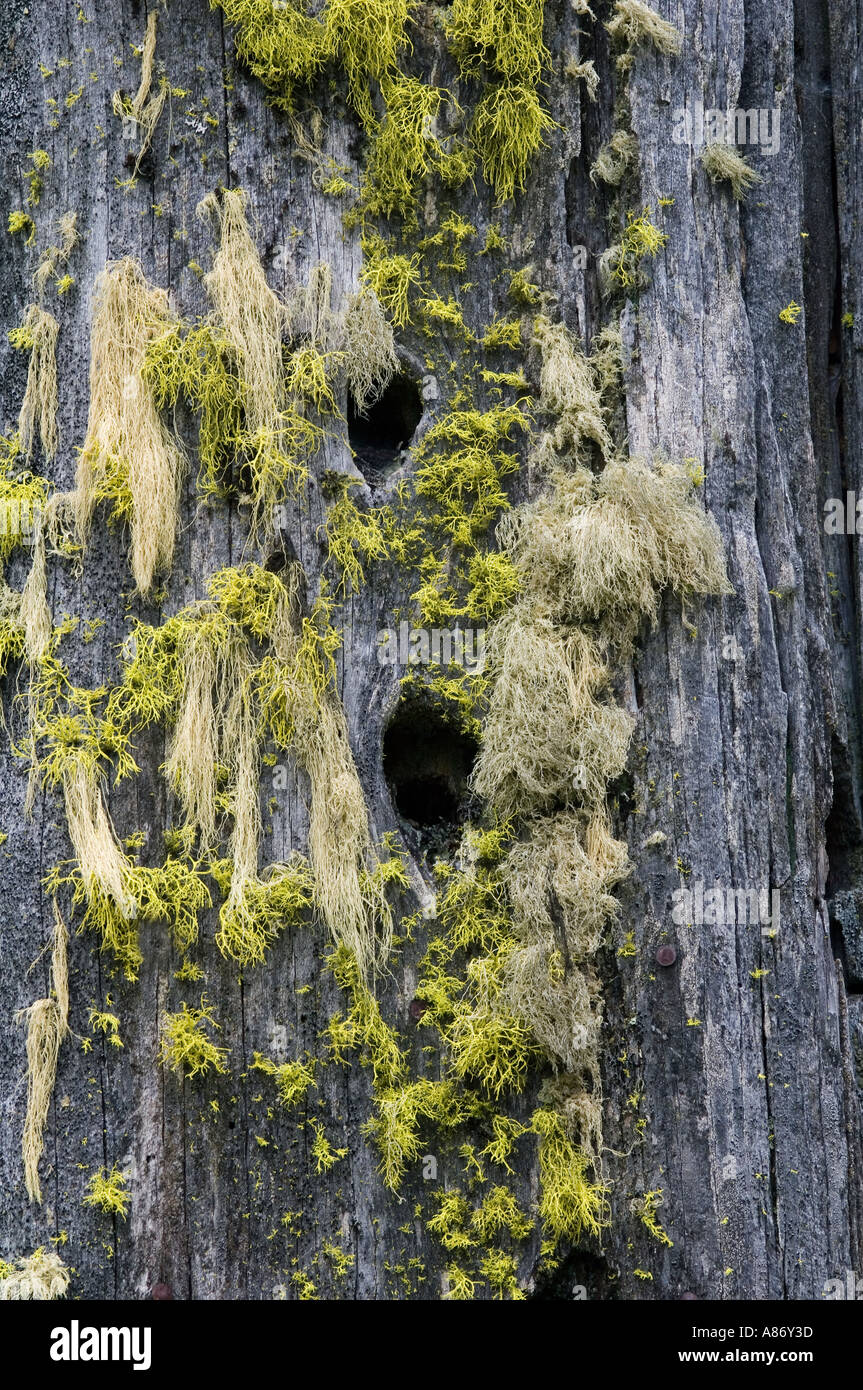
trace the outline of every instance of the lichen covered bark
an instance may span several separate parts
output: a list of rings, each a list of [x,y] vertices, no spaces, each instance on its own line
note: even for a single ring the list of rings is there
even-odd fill
[[[703,0],[671,7],[459,0],[448,8],[393,0],[169,5],[156,21],[115,0],[97,10],[39,5],[0,20],[5,77],[2,308],[14,336],[4,361],[5,500],[36,510],[37,546],[3,544],[4,808],[0,1062],[4,1100],[0,1287],[53,1240],[79,1297],[141,1298],[166,1283],[177,1298],[573,1297],[811,1297],[860,1258],[857,1088],[859,784],[855,552],[823,535],[823,501],[855,485],[853,30],[778,0],[768,9]],[[26,1035],[10,1019],[39,1000],[57,1012],[53,896],[69,920],[69,1018],[43,1138],[40,1205],[25,1192]],[[433,832],[407,814],[386,748],[396,711],[439,786],[460,758],[474,759],[472,786]],[[487,628],[487,665],[405,666],[380,654],[404,620],[420,629]],[[779,139],[738,155],[675,131],[693,106],[770,110]],[[46,312],[57,318],[58,445],[45,420],[54,383],[31,327]],[[714,886],[779,902],[779,919],[702,906]],[[412,391],[417,415],[380,448],[377,396],[408,418]],[[26,399],[41,401],[41,454],[31,422],[23,456],[12,440]]]

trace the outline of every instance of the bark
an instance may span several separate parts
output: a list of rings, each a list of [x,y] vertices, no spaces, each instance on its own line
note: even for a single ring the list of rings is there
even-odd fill
[[[512,245],[510,265],[531,264],[559,313],[586,345],[612,312],[598,290],[597,258],[609,242],[610,190],[590,184],[590,164],[623,115],[638,137],[641,205],[668,198],[668,243],[650,267],[650,283],[622,313],[627,360],[625,422],[631,453],[702,460],[705,502],[722,529],[734,595],[686,610],[668,597],[655,631],[645,631],[620,692],[637,721],[627,775],[615,789],[614,819],[636,867],[620,897],[637,956],[604,950],[604,1139],[613,1218],[601,1241],[567,1252],[555,1278],[537,1277],[538,1236],[521,1251],[519,1280],[538,1297],[568,1298],[579,1283],[595,1298],[818,1298],[827,1280],[863,1268],[859,1098],[863,976],[860,651],[863,578],[856,538],[824,534],[824,499],[863,492],[860,381],[859,9],[848,0],[676,0],[659,8],[686,36],[679,59],[643,52],[627,76],[617,73],[602,22],[549,0],[545,26],[555,65],[546,98],[559,127],[532,166],[526,194],[493,214]],[[19,1148],[26,1098],[24,1035],[12,1015],[46,992],[51,909],[40,880],[69,850],[59,798],[43,792],[30,822],[22,815],[27,768],[4,741],[0,996],[0,1254],[25,1254],[63,1231],[75,1296],[139,1299],[164,1282],[178,1299],[294,1298],[293,1272],[309,1271],[323,1298],[439,1298],[449,1256],[414,1212],[430,1193],[417,1164],[396,1198],[380,1184],[375,1147],[360,1129],[371,1113],[371,1074],[361,1066],[321,1068],[308,1110],[349,1157],[319,1175],[310,1153],[313,1131],[276,1107],[266,1080],[247,1068],[255,1049],[281,1060],[321,1052],[320,1034],[344,1000],[321,963],[328,945],[320,925],[280,937],[263,967],[243,975],[214,948],[214,913],[203,921],[205,984],[232,1056],[228,1077],[183,1084],[157,1064],[159,1021],[178,1002],[177,958],[163,929],[144,929],[144,966],[134,986],[112,978],[89,937],[71,937],[72,1029],[86,1034],[88,1008],[112,994],[125,1047],[64,1045],[42,1163],[44,1206],[27,1203]],[[0,13],[2,221],[25,201],[26,153],[44,147],[53,160],[35,216],[42,248],[54,217],[75,208],[83,238],[69,267],[77,282],[58,307],[62,445],[52,478],[69,489],[87,419],[90,287],[107,260],[133,253],[188,318],[208,311],[192,261],[208,267],[213,244],[193,209],[218,183],[247,189],[268,281],[279,290],[328,260],[339,303],[355,288],[361,260],[358,232],[342,230],[342,201],[322,195],[260,84],[234,60],[231,30],[200,0],[160,10],[157,54],[175,88],[135,189],[123,191],[131,152],[110,105],[114,86],[135,90],[146,8],[135,0],[107,0],[81,17],[73,0],[35,1]],[[341,690],[375,837],[400,826],[381,760],[384,728],[398,701],[398,671],[378,664],[376,643],[414,587],[385,564],[345,606]],[[81,577],[63,563],[51,567],[51,610],[104,620],[90,644],[74,633],[62,649],[79,684],[113,682],[131,583],[123,535],[100,519]],[[751,157],[763,180],[740,205],[707,177],[691,145],[672,140],[673,111],[695,103],[781,109],[779,151]],[[183,533],[163,605],[134,607],[149,622],[204,594],[208,575],[241,557],[246,531],[234,508],[199,505],[193,470],[183,501]],[[157,863],[171,810],[159,770],[165,743],[156,733],[140,746],[141,777],[111,792],[110,810],[121,834],[145,829],[147,862]],[[780,924],[675,924],[671,894],[697,885],[780,891]],[[353,468],[344,439],[330,439],[286,533],[314,591],[324,561],[322,470]],[[306,847],[308,786],[288,768],[289,790],[263,779],[267,861]],[[424,941],[407,945],[382,993],[382,1010],[410,1042],[415,1073],[432,1039],[410,1012]],[[35,259],[19,237],[0,236],[0,303],[7,328],[21,321]],[[131,1172],[130,1219],[113,1222],[81,1206],[89,1170],[116,1162]],[[327,152],[358,176],[363,151],[341,87],[316,92],[327,105]],[[416,12],[414,71],[455,86],[433,4]],[[16,421],[27,363],[2,342],[2,418],[7,431]],[[632,1210],[633,1201],[660,1187],[671,1248],[656,1244]],[[488,258],[470,262],[484,323],[507,303]],[[426,422],[449,387],[425,373],[423,337],[408,329],[399,344],[423,375]],[[525,1208],[537,1201],[536,1148],[522,1146],[510,1186]],[[595,106],[561,68],[570,55],[594,59],[602,81]],[[438,1185],[464,1185],[457,1145],[432,1135]],[[460,210],[483,228],[493,216],[481,179]],[[431,875],[417,860],[405,912],[432,899]],[[338,1280],[321,1249],[339,1238],[356,1263]],[[508,1112],[529,1116],[542,1075]],[[516,501],[537,485],[526,466],[512,485]],[[19,551],[7,576],[20,589],[29,559]],[[195,421],[181,412],[177,423],[194,455]],[[792,299],[806,310],[795,326],[778,317]],[[676,963],[657,965],[656,949],[671,943]],[[14,672],[3,685],[7,713],[15,692]]]

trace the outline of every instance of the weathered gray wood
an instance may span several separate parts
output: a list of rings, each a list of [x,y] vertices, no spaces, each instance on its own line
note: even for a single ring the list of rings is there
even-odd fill
[[[590,163],[629,99],[640,150],[641,204],[674,198],[662,217],[669,241],[623,321],[628,358],[625,422],[632,453],[696,458],[706,466],[705,496],[725,538],[735,596],[690,612],[692,635],[670,599],[621,686],[637,724],[617,825],[637,868],[620,895],[637,956],[605,951],[605,1136],[613,1218],[601,1248],[574,1253],[552,1292],[563,1298],[580,1282],[597,1298],[817,1298],[828,1278],[861,1269],[860,1132],[854,1071],[863,1050],[862,976],[849,965],[863,850],[860,809],[860,570],[856,542],[823,536],[822,501],[863,485],[857,340],[862,330],[857,6],[753,0],[678,0],[660,7],[686,34],[680,59],[640,55],[627,80],[616,73],[602,25],[550,0],[545,31],[555,55],[547,102],[560,125],[516,206],[496,211],[516,265],[530,261],[569,325],[587,341],[612,312],[598,293],[596,258],[608,243],[608,191],[588,181]],[[160,1015],[190,993],[172,979],[178,962],[163,930],[147,929],[140,982],[110,980],[89,939],[72,938],[72,1028],[86,1034],[88,1007],[112,993],[126,1047],[64,1045],[43,1166],[44,1208],[27,1204],[19,1152],[25,1097],[23,1034],[11,1017],[44,991],[50,918],[39,880],[69,850],[59,799],[43,794],[31,824],[22,815],[26,770],[4,743],[0,925],[0,1254],[23,1254],[62,1231],[78,1297],[143,1298],[161,1281],[179,1298],[272,1298],[296,1270],[311,1271],[322,1297],[438,1298],[447,1255],[413,1215],[428,1186],[412,1171],[398,1201],[380,1185],[375,1150],[359,1131],[371,1108],[368,1070],[325,1067],[307,1108],[350,1155],[327,1175],[314,1174],[310,1129],[274,1107],[272,1090],[245,1067],[255,1049],[279,1059],[320,1051],[319,1035],[342,998],[320,966],[327,945],[320,927],[278,940],[265,966],[242,978],[213,946],[213,915],[204,923],[206,986],[232,1055],[229,1076],[183,1086],[156,1064]],[[76,209],[83,237],[70,265],[77,286],[59,303],[62,448],[53,477],[69,488],[86,423],[90,285],[107,260],[132,252],[189,317],[207,310],[191,261],[209,265],[211,233],[194,218],[197,200],[220,183],[247,188],[270,283],[281,288],[329,260],[339,299],[357,284],[359,236],[342,231],[343,204],[318,192],[260,86],[235,65],[230,34],[202,0],[160,10],[157,55],[177,88],[153,140],[152,174],[124,193],[128,151],[109,103],[115,85],[135,89],[146,8],[135,0],[108,0],[79,19],[72,0],[0,13],[0,218],[22,203],[25,153],[45,147],[53,160],[37,215],[41,249],[58,214]],[[397,825],[381,764],[382,729],[397,700],[397,673],[376,663],[375,638],[410,593],[403,578],[382,566],[346,607],[342,683],[351,736],[376,836]],[[775,157],[751,157],[764,179],[742,207],[709,181],[690,146],[672,142],[673,110],[691,102],[781,108],[781,146]],[[52,610],[105,619],[94,643],[68,638],[63,652],[82,684],[113,680],[130,581],[122,536],[99,525],[80,582],[67,565],[53,568]],[[185,490],[183,536],[162,612],[204,595],[208,576],[243,553],[243,518],[196,502],[193,477]],[[772,940],[755,925],[676,927],[670,916],[672,890],[696,883],[780,890],[781,926]],[[165,744],[155,733],[140,746],[142,778],[111,795],[120,833],[146,829],[148,862],[157,862],[171,812],[158,771]],[[304,778],[276,792],[265,769],[261,804],[277,796],[265,858],[304,848],[308,821]],[[383,1012],[412,1040],[413,1070],[438,1068],[420,1050],[434,1041],[408,1013],[423,943],[417,942],[383,992]],[[130,1161],[134,1196],[127,1225],[81,1208],[89,1169]],[[0,234],[0,307],[10,328],[28,300],[35,253]],[[315,481],[287,527],[313,587],[323,564],[321,490]],[[417,8],[416,63],[437,82],[456,84],[432,4]],[[355,123],[324,85],[331,153],[358,169]],[[671,1249],[660,1248],[629,1209],[633,1199],[661,1187]],[[2,424],[15,424],[26,364],[2,340]],[[480,261],[471,264],[478,324],[505,305],[505,288]],[[561,69],[577,51],[595,58],[603,82],[595,107]],[[526,1206],[538,1196],[534,1149],[523,1146],[512,1187]],[[340,1236],[357,1261],[344,1282],[332,1278],[320,1248]],[[461,1163],[434,1135],[440,1182],[458,1182]],[[464,196],[464,213],[485,227],[492,213],[484,190]],[[346,444],[331,440],[316,469],[352,467]],[[793,298],[807,309],[797,326],[780,323],[779,311]],[[656,947],[670,940],[678,951],[672,968],[655,964]],[[539,1249],[531,1242],[519,1271],[528,1288]],[[405,332],[402,343],[422,361],[423,339]],[[829,902],[841,891],[847,940]],[[177,423],[192,449],[194,423],[180,412]],[[17,557],[9,581],[21,586],[26,557]],[[536,1086],[511,1111],[528,1116]],[[577,246],[590,251],[586,272],[573,259]],[[667,841],[642,848],[657,829]]]

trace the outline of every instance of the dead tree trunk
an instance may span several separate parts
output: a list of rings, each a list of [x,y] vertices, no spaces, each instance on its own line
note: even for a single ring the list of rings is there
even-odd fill
[[[683,39],[680,54],[620,41],[605,28],[622,7],[547,0],[543,28],[551,56],[540,98],[555,123],[529,161],[525,191],[498,203],[479,169],[453,190],[435,172],[415,179],[416,232],[398,246],[420,266],[408,323],[395,328],[402,373],[365,420],[352,411],[344,383],[299,500],[286,502],[278,541],[248,550],[248,509],[233,499],[202,498],[197,488],[199,418],[186,401],[164,415],[191,458],[173,567],[160,592],[134,596],[126,531],[98,508],[84,562],[48,557],[52,622],[81,620],[57,649],[76,687],[116,686],[129,612],[154,626],[205,594],[213,573],[248,560],[302,566],[309,604],[325,579],[335,593],[339,689],[375,844],[395,831],[412,884],[393,898],[400,946],[376,988],[384,1021],[399,1034],[410,1079],[448,1077],[449,1056],[417,993],[443,887],[434,860],[453,862],[464,822],[489,813],[467,790],[477,736],[438,715],[424,667],[413,695],[400,683],[408,668],[380,662],[380,634],[419,622],[414,597],[424,577],[390,555],[364,561],[365,581],[340,591],[324,526],[333,506],[332,473],[353,476],[359,512],[396,504],[396,484],[416,472],[415,446],[458,400],[475,362],[526,380],[525,386],[472,376],[471,410],[527,398],[534,443],[544,426],[535,317],[565,324],[586,353],[604,326],[621,322],[623,389],[605,408],[618,452],[688,466],[721,532],[732,594],[701,599],[664,594],[657,624],[642,620],[633,654],[614,665],[616,700],[635,720],[624,774],[608,786],[611,820],[634,865],[595,961],[602,988],[602,1177],[607,1185],[608,1223],[545,1254],[538,1136],[527,1132],[504,1165],[476,1155],[491,1142],[493,1112],[525,1125],[548,1101],[553,1058],[533,1058],[524,1087],[490,1098],[476,1077],[466,1088],[477,1104],[452,1128],[423,1123],[398,1192],[381,1179],[371,1069],[354,1049],[341,1064],[323,1034],[350,1003],[325,963],[332,944],[319,915],[277,937],[262,964],[246,970],[217,950],[218,906],[201,914],[200,984],[176,980],[180,959],[166,926],[142,923],[140,978],[127,982],[70,906],[70,1037],[63,1043],[40,1167],[43,1204],[27,1201],[20,1150],[27,1098],[25,1032],[13,1015],[47,993],[52,910],[43,879],[71,854],[61,795],[43,787],[26,819],[26,660],[10,662],[2,699],[18,755],[3,737],[1,1020],[0,1259],[15,1260],[52,1241],[74,1273],[69,1296],[137,1299],[166,1284],[176,1298],[432,1298],[459,1294],[459,1270],[477,1295],[615,1298],[818,1298],[828,1280],[862,1269],[859,1086],[863,982],[859,552],[845,524],[845,493],[863,496],[857,338],[863,330],[856,81],[861,43],[854,6],[786,0],[658,0]],[[349,102],[344,63],[327,59],[288,115],[236,54],[236,28],[201,0],[159,9],[153,91],[166,79],[166,103],[138,168],[142,125],[112,111],[112,92],[136,94],[147,13],[139,0],[32,2],[0,14],[2,221],[21,211],[36,224],[0,238],[3,322],[14,329],[34,295],[31,277],[63,214],[77,212],[80,242],[52,280],[47,306],[58,319],[60,452],[31,466],[68,492],[87,425],[92,283],[108,262],[131,254],[189,323],[213,309],[202,281],[216,246],[195,205],[214,189],[242,187],[268,284],[286,297],[321,262],[331,266],[334,311],[342,311],[362,273],[361,219],[347,220],[374,143]],[[135,743],[139,775],[110,785],[109,810],[120,840],[143,831],[142,864],[159,865],[178,810],[161,773],[169,730],[155,723]],[[416,5],[403,70],[458,97],[437,112],[435,134],[452,153],[485,88],[458,67],[441,5]],[[291,756],[277,751],[261,771],[262,866],[308,852],[309,784]],[[164,1018],[205,991],[229,1053],[226,1073],[182,1080],[158,1060]],[[761,176],[741,201],[705,168],[699,112],[749,112],[747,161]],[[668,238],[636,268],[633,284],[601,289],[600,257],[625,235],[628,217],[646,217]],[[297,1108],[280,1107],[271,1077],[250,1068],[255,1052],[276,1062],[315,1059],[314,1082]],[[527,435],[501,446],[521,463],[504,484],[514,506],[549,486]],[[93,1170],[115,1165],[127,1175],[128,1218],[82,1205]],[[28,364],[3,338],[3,426],[15,431]],[[493,1188],[509,1190],[527,1225],[480,1229]],[[610,180],[589,175],[615,131],[634,134]],[[495,355],[480,342],[495,317],[518,324],[517,348]],[[6,583],[20,592],[33,555],[18,545],[6,566]],[[118,1016],[122,1049],[88,1023],[91,1008]],[[449,1225],[428,1225],[456,1189],[468,1205]],[[366,216],[366,234],[400,235],[407,219]],[[463,239],[430,241],[454,213],[471,225]],[[598,79],[595,102],[573,66],[591,61]],[[832,498],[842,499],[841,527],[824,526]],[[361,79],[381,116],[382,84]],[[320,1132],[339,1161],[320,1160]],[[539,718],[524,742],[546,737]]]

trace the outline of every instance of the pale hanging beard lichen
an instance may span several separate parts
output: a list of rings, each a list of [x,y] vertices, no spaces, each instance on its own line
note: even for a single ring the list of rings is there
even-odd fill
[[[682,596],[729,594],[720,534],[714,520],[698,505],[691,479],[684,468],[664,462],[653,467],[636,459],[617,459],[596,476],[584,467],[554,473],[552,490],[508,516],[502,524],[504,542],[522,581],[525,597],[560,622],[598,623],[605,641],[622,651],[629,647],[643,618],[656,622],[660,593],[669,587]]]
[[[364,286],[350,299],[345,317],[343,347],[345,355],[347,383],[357,412],[362,415],[384,391],[399,367],[392,327],[386,317],[376,294],[370,286]]]
[[[68,831],[79,865],[83,883],[89,899],[97,891],[111,899],[124,917],[133,918],[135,909],[134,901],[129,891],[127,878],[128,862],[120,846],[105,804],[97,772],[80,760],[72,760],[63,774],[63,787]]]
[[[473,776],[473,787],[504,817],[546,811],[557,801],[584,798],[591,806],[603,803],[607,782],[623,771],[632,725],[631,718],[608,699],[609,673],[593,638],[585,629],[563,629],[534,609],[519,603],[493,625],[486,640],[486,672],[493,684],[483,743]],[[543,738],[525,738],[525,730],[536,727],[543,729]]]
[[[18,427],[21,448],[28,460],[32,457],[38,436],[46,462],[54,459],[57,451],[59,437],[57,422],[58,400],[58,386],[56,348],[59,326],[57,319],[37,304],[29,304],[21,327],[8,334],[13,347],[30,352],[27,381],[19,416]]]
[[[628,130],[617,130],[609,142],[602,146],[590,171],[591,182],[595,184],[600,180],[612,186],[618,186],[629,169],[637,165],[639,151],[637,138]]]
[[[60,1047],[68,1031],[69,993],[67,954],[68,934],[55,900],[54,905],[54,926],[50,974],[51,990],[49,997],[38,1000],[16,1016],[18,1022],[26,1022],[27,1032],[28,1093],[26,1114],[22,1139],[22,1152],[27,1192],[31,1200],[41,1203],[42,1197],[38,1168],[43,1149],[43,1135],[53,1095]]]
[[[245,405],[249,432],[275,429],[286,403],[282,350],[282,337],[289,321],[288,306],[269,288],[246,216],[246,195],[242,189],[224,189],[220,195],[208,194],[196,209],[200,218],[212,217],[219,234],[219,247],[214,258],[212,269],[203,279],[218,321],[238,358],[240,374],[245,388]]]
[[[762,181],[760,176],[734,148],[724,143],[716,142],[706,146],[701,155],[701,161],[705,171],[714,183],[726,181],[730,184],[733,197],[738,201],[742,200],[753,186]]]
[[[41,516],[36,519],[31,567],[21,595],[19,618],[24,634],[26,656],[32,662],[36,662],[44,656],[48,648],[52,632],[51,612],[47,601],[47,583],[44,520]]]
[[[660,54],[674,56],[680,53],[682,46],[682,36],[676,28],[640,0],[615,0],[614,15],[605,27],[612,38],[627,45],[627,53],[617,60],[620,67],[625,68],[631,64],[633,51],[641,47],[652,47]]]
[[[513,1014],[525,1018],[544,1047],[574,1075],[584,1074],[591,1091],[598,1094],[601,994],[592,961],[610,921],[616,917],[620,907],[611,890],[631,871],[625,844],[613,838],[603,810],[591,814],[575,811],[530,820],[530,839],[515,841],[502,866],[502,878],[508,891],[518,947],[506,961],[504,997]]]
[[[41,255],[33,280],[41,302],[50,280],[56,279],[59,268],[67,263],[79,239],[77,229],[77,214],[73,211],[62,215],[58,222],[58,230],[60,234],[60,245],[51,244]]]
[[[284,634],[281,659],[263,661],[260,684],[263,715],[278,745],[292,751],[311,782],[309,854],[315,880],[316,901],[336,943],[348,947],[354,954],[364,979],[383,967],[391,948],[393,924],[382,881],[375,875],[376,857],[371,839],[364,794],[353,759],[343,707],[336,691],[334,652],[340,640],[328,623],[330,603],[319,600],[317,614],[303,621],[298,634]]]
[[[90,401],[87,432],[78,463],[75,494],[76,528],[79,542],[86,547],[95,508],[101,500],[113,504],[112,517],[129,525],[131,536],[131,567],[139,593],[147,593],[157,573],[170,571],[174,553],[181,483],[187,468],[185,457],[161,420],[143,373],[147,346],[176,321],[170,309],[166,292],[148,284],[139,263],[131,257],[108,265],[97,281],[94,294],[91,340]]]
[[[565,74],[573,80],[580,80],[584,81],[588,97],[591,102],[596,102],[600,81],[599,75],[592,60],[577,62],[573,59],[569,59],[565,66]]]
[[[595,360],[584,355],[564,324],[552,324],[545,316],[539,316],[534,323],[534,341],[541,351],[540,390],[540,404],[544,410],[555,417],[555,425],[544,440],[540,439],[536,452],[542,464],[559,452],[575,457],[586,441],[594,441],[605,458],[613,452],[612,442],[606,421],[602,397],[602,379],[597,373]],[[549,443],[554,453],[549,454]]]
[[[156,44],[158,11],[153,9],[148,15],[144,41],[141,52],[141,75],[138,89],[134,97],[129,98],[119,91],[114,91],[112,99],[112,110],[121,120],[133,122],[140,137],[139,148],[130,182],[133,184],[149,147],[168,95],[168,81],[163,77],[155,94],[151,96]]]

